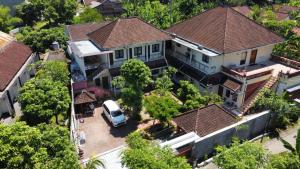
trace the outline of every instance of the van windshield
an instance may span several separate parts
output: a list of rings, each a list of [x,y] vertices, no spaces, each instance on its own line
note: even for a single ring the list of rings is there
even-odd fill
[[[114,111],[116,112],[112,112],[111,115],[114,117],[122,115],[122,112],[120,111]]]

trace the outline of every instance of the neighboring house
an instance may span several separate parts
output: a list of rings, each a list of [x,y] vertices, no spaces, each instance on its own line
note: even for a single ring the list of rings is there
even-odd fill
[[[300,10],[300,8],[298,7],[291,6],[285,5],[273,5],[272,7],[274,12],[276,16],[276,19],[279,21],[285,20],[289,20],[290,18],[291,11],[292,12]]]
[[[217,7],[175,25],[166,30],[172,34],[174,38],[171,43],[167,43],[166,56],[169,64],[177,68],[179,71],[175,77],[175,82],[184,79],[189,80],[195,84],[201,91],[205,91],[218,93],[224,99],[225,107],[233,111],[243,113],[247,112],[257,98],[259,90],[263,87],[272,88],[280,80],[287,81],[282,79],[282,74],[296,73],[299,72],[298,67],[289,65],[280,58],[271,57],[273,46],[284,41],[284,39],[271,31],[251,20],[229,7]],[[279,90],[284,90],[289,86],[300,84],[300,80],[296,80],[294,84],[289,84]],[[285,77],[290,79],[292,77]]]
[[[72,68],[77,69],[81,75],[78,79],[78,76],[73,78],[75,82],[87,81],[107,89],[111,88],[111,80],[115,77],[119,75],[120,66],[128,59],[135,58],[142,60],[151,68],[153,75],[156,75],[162,71],[167,65],[165,58],[165,41],[172,39],[168,34],[137,18],[133,17],[134,18],[118,19],[109,23],[75,25],[67,26],[67,32],[69,35],[71,40],[69,43],[69,53],[71,54],[73,61]]]
[[[89,6],[90,8],[94,8],[98,10],[103,16],[108,17],[114,17],[119,16],[125,11],[122,6],[122,2],[119,0],[83,0],[83,2],[85,6]]]
[[[251,13],[251,8],[248,6],[237,6],[232,8],[245,16],[250,17]]]
[[[0,118],[3,113],[7,113],[12,114],[14,110],[14,106],[13,105],[16,101],[18,95],[18,91],[30,77],[34,75],[34,72],[27,67],[38,59],[36,54],[32,52],[32,50],[27,46],[21,43],[16,41],[9,35],[0,31]]]

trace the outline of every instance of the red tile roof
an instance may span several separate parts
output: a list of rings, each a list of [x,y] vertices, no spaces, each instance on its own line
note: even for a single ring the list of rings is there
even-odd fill
[[[219,7],[209,10],[187,20],[180,23],[176,24],[167,30],[169,32],[174,33],[179,36],[186,39],[204,46],[205,47],[212,49],[220,53],[229,53],[258,47],[282,42],[284,41],[284,39],[266,28],[260,25],[241,14],[233,9],[229,7]]]
[[[74,104],[82,104],[95,102],[96,100],[95,94],[92,93],[85,90],[83,90],[79,95],[75,97],[74,102]]]
[[[278,12],[274,12],[276,16],[276,20],[281,21],[289,18],[289,14],[282,13]]]
[[[234,91],[236,91],[240,89],[241,88],[241,84],[238,83],[232,80],[228,79],[223,83],[223,87],[224,86]]]
[[[284,13],[288,14],[289,12],[294,11],[300,10],[300,9],[299,7],[284,5],[273,5],[273,10],[276,12]]]
[[[87,40],[89,39],[87,35],[87,34],[96,30],[103,26],[104,26],[111,22],[103,22],[101,23],[88,23],[84,24],[70,25],[67,26],[67,30],[69,34],[70,40],[73,41]]]
[[[186,132],[194,132],[198,134],[198,135],[202,137],[218,130],[233,124],[237,122],[238,120],[231,114],[219,106],[214,104],[205,107],[189,111],[181,115],[174,118],[173,120],[177,126],[184,130]]]
[[[21,43],[14,41],[12,41],[0,49],[0,91],[4,91],[7,86],[11,81],[24,64],[30,57],[32,54],[32,50],[27,46]]]
[[[132,44],[143,43],[167,40],[172,38],[166,33],[160,30],[136,17],[131,17],[133,18],[128,18],[118,19],[88,34],[88,36],[92,41],[96,43],[102,48],[114,48]]]
[[[251,13],[251,10],[249,6],[237,6],[232,8],[245,16],[249,17]]]

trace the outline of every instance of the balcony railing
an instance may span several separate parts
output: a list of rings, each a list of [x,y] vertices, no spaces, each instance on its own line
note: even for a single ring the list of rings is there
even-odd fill
[[[175,52],[175,56],[172,56],[187,64],[203,72],[207,73],[207,72],[209,68],[210,67],[206,65],[199,62],[195,60],[190,60],[190,57],[179,52]]]
[[[247,72],[238,72],[233,69],[232,69],[222,66],[222,72],[223,72],[232,76],[241,80],[247,80],[254,79],[258,77],[261,77],[267,75],[271,75],[273,71],[273,69],[267,70],[262,71],[254,74],[248,75],[247,76]]]

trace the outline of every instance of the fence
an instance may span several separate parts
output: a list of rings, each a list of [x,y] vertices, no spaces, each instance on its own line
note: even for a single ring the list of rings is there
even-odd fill
[[[258,114],[247,116],[237,123],[212,133],[199,139],[195,141],[194,146],[192,152],[192,157],[197,160],[199,159],[203,159],[206,155],[211,155],[214,151],[216,146],[221,145],[228,145],[232,142],[232,137],[238,137],[241,139],[251,139],[261,134],[265,131],[265,129],[267,126],[270,119],[270,113],[269,111],[265,111]]]

